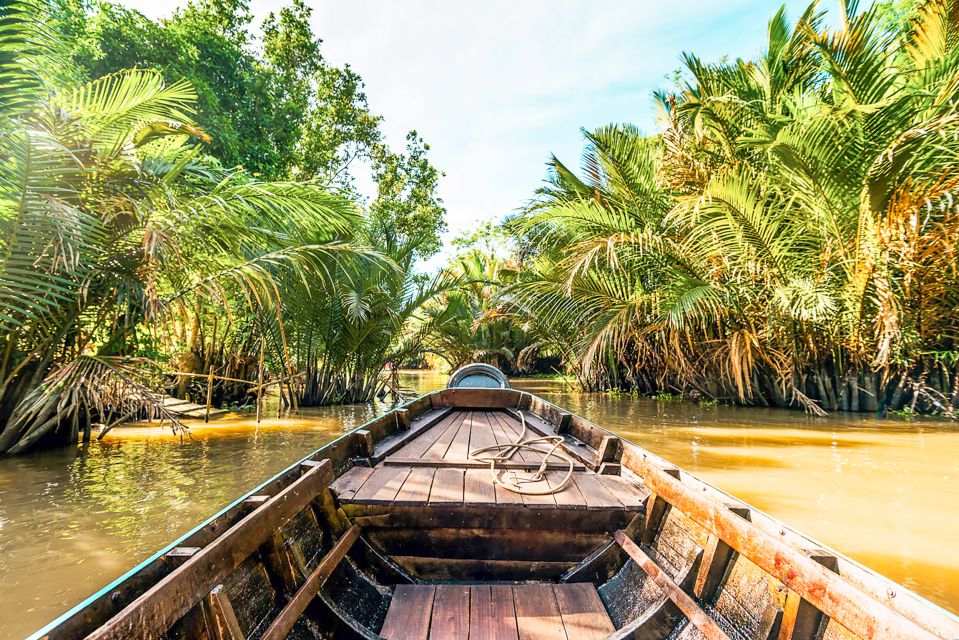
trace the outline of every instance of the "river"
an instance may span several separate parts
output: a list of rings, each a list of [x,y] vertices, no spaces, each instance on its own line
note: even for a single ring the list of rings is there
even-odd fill
[[[959,612],[959,547],[954,543],[959,526],[959,427],[935,420],[881,420],[862,415],[813,418],[798,412],[690,404],[611,395],[571,393],[557,380],[517,380],[514,386],[539,394],[622,435],[951,610]],[[383,405],[354,405],[305,410],[299,415],[265,419],[258,427],[249,416],[231,415],[206,425],[196,424],[183,442],[164,429],[149,425],[116,428],[102,442],[0,460],[0,640],[22,638],[112,580],[254,486],[330,440],[390,407]],[[431,373],[411,373],[403,383],[424,392],[444,386],[446,377]]]

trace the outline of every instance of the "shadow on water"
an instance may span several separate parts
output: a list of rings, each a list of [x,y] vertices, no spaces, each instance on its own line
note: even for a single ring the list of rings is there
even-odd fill
[[[622,435],[947,607],[959,610],[959,552],[951,540],[959,525],[959,494],[951,489],[959,476],[959,432],[951,425],[925,421],[891,421],[859,416],[816,419],[794,412],[702,405],[599,394],[573,394],[554,380],[519,380],[515,386],[543,396]],[[355,405],[306,410],[300,414],[264,420],[259,426],[247,415],[231,415],[207,425],[193,425],[192,437],[181,442],[153,424],[116,429],[106,440],[71,449],[0,460],[0,603],[0,638],[21,638],[98,589],[262,481],[312,451],[389,407]],[[420,372],[407,376],[403,384],[423,392],[444,386],[446,377]]]

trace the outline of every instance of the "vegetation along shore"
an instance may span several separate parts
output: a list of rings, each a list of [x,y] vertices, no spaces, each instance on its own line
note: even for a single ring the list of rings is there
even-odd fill
[[[581,167],[551,156],[545,182],[518,211],[457,240],[445,268],[426,274],[418,265],[440,251],[445,212],[427,142],[412,130],[403,149],[389,148],[357,72],[326,61],[302,0],[269,14],[255,43],[249,7],[240,0],[192,2],[158,22],[117,4],[29,1],[4,4],[0,16],[0,450],[9,454],[95,437],[126,421],[152,416],[181,431],[181,418],[164,406],[168,395],[217,406],[258,404],[267,387],[287,407],[363,402],[396,390],[396,366],[487,361],[511,373],[564,374],[581,390],[673,394],[715,402],[794,408],[818,415],[836,411],[931,413],[954,417],[959,406],[959,196],[959,11],[951,1],[844,3],[829,14],[816,2],[793,21],[781,10],[770,18],[766,46],[752,58],[707,62],[688,52],[671,88],[657,93],[661,127],[649,133],[621,123],[586,132]],[[372,177],[372,194],[356,187],[361,169]]]

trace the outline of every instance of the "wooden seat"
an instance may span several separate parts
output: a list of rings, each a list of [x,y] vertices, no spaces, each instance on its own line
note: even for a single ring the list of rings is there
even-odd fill
[[[603,638],[616,631],[593,584],[588,583],[555,584],[536,583],[532,584],[479,584],[397,585],[379,636],[390,640],[415,640],[458,638],[474,640],[590,640]]]
[[[532,482],[531,473],[542,464],[542,454],[521,449],[514,458],[500,465],[497,477],[540,493],[520,494],[495,483],[488,465],[469,457],[471,452],[494,445],[505,445],[530,436],[514,416],[498,410],[453,409],[440,415],[401,442],[394,442],[386,455],[373,466],[356,465],[341,475],[330,487],[345,515],[364,524],[367,539],[411,574],[423,581],[556,581],[588,554],[608,543],[612,533],[644,518],[649,491],[634,478],[599,474],[580,461],[575,462],[573,471],[567,482],[569,464],[554,458],[542,479]]]
[[[526,485],[535,490],[556,489],[556,493],[541,495],[522,495],[494,485],[488,469],[437,466],[396,466],[386,463],[375,468],[354,467],[335,481],[331,487],[340,502],[345,505],[371,505],[426,506],[431,505],[496,506],[509,508],[537,507],[551,509],[641,511],[648,496],[648,491],[617,476],[598,475],[590,471],[574,471],[570,481],[561,489],[557,489],[564,478],[566,472],[552,469],[547,471],[545,480]],[[524,470],[505,469],[504,474],[516,473],[517,478],[527,477],[529,472]]]
[[[599,475],[577,462],[569,482],[562,486],[567,467],[561,460],[551,460],[545,479],[533,483],[524,481],[541,462],[541,455],[521,449],[513,460],[500,466],[503,477],[535,491],[548,492],[541,495],[522,495],[493,484],[489,468],[479,461],[469,459],[470,452],[485,447],[513,442],[522,436],[523,428],[514,417],[501,411],[481,410],[456,410],[445,414],[438,422],[421,432],[373,467],[356,466],[341,476],[330,487],[349,515],[369,515],[369,511],[359,507],[374,505],[387,506],[496,507],[630,512],[635,514],[643,509],[650,492],[640,484],[615,475]],[[527,431],[526,437],[536,434]]]

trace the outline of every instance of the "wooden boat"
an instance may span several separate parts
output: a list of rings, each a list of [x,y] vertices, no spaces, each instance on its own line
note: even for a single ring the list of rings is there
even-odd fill
[[[915,594],[596,425],[535,396],[509,388],[501,373],[488,366],[471,366],[454,374],[451,387],[421,397],[337,439],[257,488],[33,636],[52,639],[175,638],[462,638],[467,639],[590,638],[798,640],[959,638],[959,619]]]

